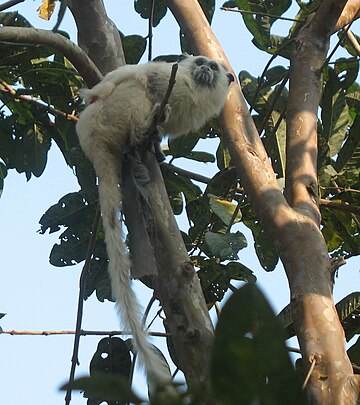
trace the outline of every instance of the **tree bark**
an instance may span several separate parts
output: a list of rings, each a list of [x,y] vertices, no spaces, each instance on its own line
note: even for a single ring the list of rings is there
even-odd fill
[[[78,45],[82,48],[98,67],[103,75],[125,64],[125,59],[118,29],[106,13],[105,7],[102,0],[71,0],[69,3],[69,8],[72,13],[78,29]]]
[[[345,349],[344,334],[335,309],[331,293],[330,264],[326,245],[319,228],[320,216],[317,204],[317,184],[316,161],[317,156],[316,127],[316,114],[319,102],[321,69],[328,47],[326,41],[336,28],[347,24],[359,12],[359,2],[351,1],[342,13],[346,1],[324,1],[312,20],[316,27],[312,26],[314,52],[309,57],[312,65],[308,66],[309,59],[303,59],[303,53],[308,52],[308,45],[304,46],[304,36],[297,41],[298,62],[304,69],[303,74],[296,73],[295,77],[306,92],[299,94],[295,82],[291,85],[289,97],[289,108],[293,108],[288,117],[288,155],[286,200],[279,189],[275,176],[248,110],[239,86],[234,83],[221,117],[231,155],[243,185],[264,228],[273,239],[285,268],[290,286],[294,325],[299,339],[305,369],[309,371],[311,362],[316,361],[307,388],[309,402],[315,404],[355,404],[359,394],[359,378],[354,376]],[[230,66],[197,1],[193,0],[168,0],[169,6],[195,53],[207,55],[220,61],[230,70]],[[299,114],[303,114],[303,125],[299,126]]]
[[[194,270],[194,266],[189,258],[171,207],[158,163],[153,153],[148,153],[144,160],[151,177],[149,188],[150,195],[149,199],[155,219],[157,236],[157,243],[155,247],[158,265],[158,290],[166,317],[172,336],[179,362],[179,368],[183,371],[189,387],[204,393],[204,397],[209,405],[211,402],[209,379],[209,367],[210,357],[213,341],[213,328],[204,299],[199,279]]]
[[[290,284],[293,320],[302,353],[303,366],[306,372],[310,371],[311,363],[315,363],[306,391],[309,403],[344,404],[352,404],[356,402],[359,391],[358,380],[353,374],[352,367],[346,353],[344,333],[337,315],[332,296],[331,268],[326,245],[319,229],[321,217],[318,204],[317,161],[317,112],[321,95],[321,76],[329,46],[329,40],[340,18],[345,22],[344,15],[349,15],[349,8],[344,10],[347,0],[323,2],[315,14],[311,16],[296,38],[291,57],[290,84],[287,112],[287,158],[285,195],[290,206],[297,212],[296,221],[299,231],[288,235],[288,244],[286,254],[282,253],[282,258]]]

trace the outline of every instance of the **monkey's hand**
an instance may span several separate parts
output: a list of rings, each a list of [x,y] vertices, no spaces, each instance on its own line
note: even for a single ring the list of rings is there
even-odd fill
[[[167,103],[163,108],[160,103],[157,103],[154,108],[153,113],[153,123],[156,130],[151,133],[150,136],[154,144],[154,153],[159,164],[165,160],[165,156],[161,149],[161,145],[160,145],[163,135],[163,131],[161,125],[167,122],[170,114],[171,108]]]
[[[168,103],[163,106],[159,103],[156,103],[155,105],[152,113],[155,126],[156,125],[160,125],[165,123],[168,121],[171,110],[171,108]]]

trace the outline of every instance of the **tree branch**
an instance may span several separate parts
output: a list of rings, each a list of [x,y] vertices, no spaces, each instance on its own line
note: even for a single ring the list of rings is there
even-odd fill
[[[33,105],[39,109],[49,113],[55,116],[63,117],[63,118],[77,122],[78,121],[78,117],[72,114],[69,114],[48,105],[47,105],[32,97],[20,94],[18,95],[16,90],[12,89],[14,88],[4,81],[0,80],[0,84],[5,88],[0,88],[1,93],[10,97],[15,101],[20,100]]]
[[[315,14],[310,16],[309,20],[300,31],[296,39],[291,56],[290,79],[286,116],[287,124],[286,147],[286,172],[285,195],[290,206],[301,211],[313,219],[319,227],[320,221],[320,215],[317,198],[317,114],[321,93],[321,80],[322,69],[329,47],[329,39],[347,1],[343,0],[329,5],[328,2],[323,2]]]
[[[148,152],[143,162],[150,173],[151,180],[148,188],[150,194],[149,198],[156,226],[156,255],[158,266],[158,288],[162,306],[163,306],[179,360],[181,369],[184,373],[189,387],[205,389],[205,396],[210,402],[209,391],[209,354],[212,348],[213,336],[213,328],[204,299],[199,279],[194,270],[194,265],[189,259],[185,246],[172,211],[158,163],[153,154]]]
[[[11,7],[20,3],[24,2],[26,0],[10,0],[0,5],[0,12],[5,10]]]
[[[360,18],[360,0],[348,0],[346,3],[344,8],[335,25],[334,25],[332,33],[334,33],[345,27],[345,26],[349,24],[353,21],[359,18]]]
[[[126,63],[119,31],[113,21],[107,15],[103,0],[72,0],[68,6],[75,20],[78,30],[78,44],[96,65],[103,75]],[[89,83],[86,84],[91,87]]]
[[[84,266],[81,272],[79,283],[79,288],[78,305],[76,323],[75,335],[73,348],[73,352],[71,360],[71,367],[69,379],[69,385],[74,381],[76,367],[78,363],[78,355],[80,342],[83,313],[84,298],[86,283],[87,276],[90,269],[91,259],[94,249],[96,242],[97,237],[97,233],[100,221],[100,207],[98,202],[92,227]],[[67,405],[70,404],[72,390],[68,388],[65,398],[65,402]]]
[[[236,12],[243,14],[257,15],[269,17],[278,20],[288,21],[297,22],[304,22],[304,20],[298,19],[294,19],[280,16],[272,14],[261,12],[253,11],[249,10],[235,9],[228,7],[221,7],[220,9],[225,11]]]
[[[129,331],[96,331],[79,329],[81,330],[78,332],[73,330],[51,331],[40,331],[18,330],[3,330],[0,334],[6,334],[14,336],[21,336],[25,335],[38,336],[43,336],[64,335],[71,335],[78,334],[81,336],[103,336],[101,335],[110,336],[118,336],[127,335],[131,336],[133,332]],[[151,336],[158,337],[168,337],[172,335],[170,333],[156,332],[147,331],[147,333]]]
[[[102,77],[102,75],[98,69],[84,51],[65,37],[51,31],[37,29],[33,28],[13,27],[2,26],[0,29],[0,42],[7,42],[20,44],[39,45],[47,46],[59,52],[68,59],[73,64],[88,86],[91,87],[97,83]]]

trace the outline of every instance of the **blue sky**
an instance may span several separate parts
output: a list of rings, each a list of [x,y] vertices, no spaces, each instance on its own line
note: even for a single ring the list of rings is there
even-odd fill
[[[45,173],[38,179],[34,178],[27,183],[24,176],[12,171],[5,180],[5,188],[0,203],[1,210],[0,261],[2,280],[0,284],[0,311],[8,314],[0,322],[3,330],[74,330],[78,292],[78,282],[81,266],[58,268],[49,265],[48,257],[53,244],[57,242],[58,235],[41,235],[37,232],[40,227],[38,222],[43,213],[62,196],[79,188],[75,177],[53,144]],[[64,395],[57,388],[68,378],[73,344],[73,336],[16,336],[2,335],[0,349],[0,386],[2,403],[15,405],[62,404]],[[259,75],[268,58],[252,45],[250,36],[244,27],[240,15],[216,10],[213,27],[236,72],[247,70],[253,75]],[[240,252],[240,260],[254,271],[277,312],[290,301],[287,281],[280,266],[272,274],[264,273],[250,249]],[[147,33],[147,22],[133,12],[133,0],[104,0],[108,13],[124,34],[140,33],[144,37]],[[100,330],[120,329],[112,303],[101,304],[93,297],[85,302],[83,329]],[[178,26],[169,12],[164,21],[154,30],[153,55],[179,53]],[[335,289],[335,301],[339,300],[360,285],[359,259],[352,259],[340,270]],[[28,0],[10,10],[19,9],[36,27],[51,29],[55,22],[56,16],[48,23],[37,18],[36,9],[42,2]],[[89,362],[96,348],[99,337],[83,337],[81,341],[79,375],[87,373]],[[69,32],[72,38],[76,39],[75,27],[69,12],[60,28]],[[190,169],[211,177],[215,169],[203,164],[195,164]],[[136,290],[145,306],[151,294],[142,287]],[[72,404],[78,405],[87,403],[80,394],[74,394]],[[278,34],[285,34],[290,23],[280,23]],[[140,390],[143,386],[143,377],[139,374],[136,385]],[[162,347],[164,342],[160,340],[152,340]],[[247,231],[248,242],[253,244]]]

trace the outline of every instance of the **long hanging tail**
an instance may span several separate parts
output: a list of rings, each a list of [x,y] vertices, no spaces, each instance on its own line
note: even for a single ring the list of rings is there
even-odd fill
[[[140,364],[144,366],[148,376],[152,376],[158,381],[162,383],[170,381],[170,376],[166,365],[161,357],[150,345],[147,339],[147,334],[142,326],[141,315],[141,306],[136,298],[131,285],[130,266],[130,261],[127,253],[125,244],[122,239],[122,230],[119,218],[119,211],[121,200],[121,191],[118,184],[119,180],[117,166],[117,164],[112,165],[108,158],[101,161],[101,168],[95,166],[99,179],[99,196],[105,235],[108,256],[110,261],[108,268],[110,277],[113,296],[116,301],[116,305],[123,327],[131,331],[133,335],[134,345],[139,357]]]

